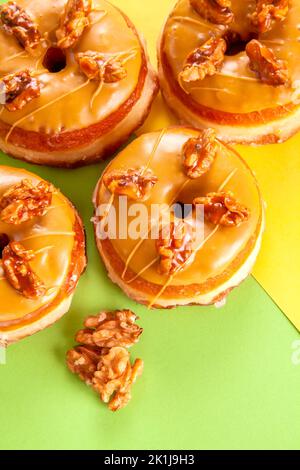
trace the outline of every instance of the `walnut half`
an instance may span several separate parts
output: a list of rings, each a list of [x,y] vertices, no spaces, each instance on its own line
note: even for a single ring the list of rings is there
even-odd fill
[[[105,83],[114,83],[122,80],[127,77],[127,72],[121,61],[115,57],[111,57],[107,59],[103,54],[96,52],[90,51],[82,53],[76,53],[76,59],[82,72],[91,80],[98,80]]]
[[[45,215],[47,208],[51,205],[53,192],[54,188],[51,184],[45,181],[42,181],[35,186],[28,180],[24,179],[5,192],[0,199],[0,220],[5,223],[9,224],[16,225],[26,222],[36,217],[39,217]]]
[[[256,73],[262,82],[268,85],[275,86],[289,85],[289,80],[287,64],[286,62],[277,58],[276,57],[272,50],[262,44],[256,40],[251,40],[246,47],[246,52],[249,58],[250,62],[250,69]]]
[[[69,49],[75,45],[82,35],[86,27],[90,25],[89,15],[92,9],[92,0],[68,0],[65,9],[64,13],[61,19],[60,28],[56,32],[56,36],[58,41],[57,46],[63,49]]]
[[[129,347],[138,342],[140,336],[143,330],[135,323],[138,318],[131,310],[118,310],[113,312],[101,311],[98,315],[88,317],[84,323],[85,329],[79,331],[76,336],[76,341],[83,344],[105,348],[109,348],[117,346]]]
[[[24,70],[19,72],[6,75],[1,79],[0,84],[1,89],[4,94],[5,106],[6,109],[11,112],[21,110],[30,102],[34,99],[40,96],[40,84],[38,80],[32,76],[30,70]]]
[[[208,172],[212,165],[217,154],[218,145],[215,132],[213,129],[206,129],[200,133],[199,137],[189,139],[185,144],[183,148],[183,155],[184,159],[183,164],[185,172],[189,178],[193,179],[198,178]]]
[[[192,229],[186,222],[182,220],[171,222],[169,227],[164,227],[160,230],[159,237],[156,243],[156,248],[160,258],[158,268],[158,273],[170,275],[181,270],[193,261],[194,257],[193,258],[194,251],[193,244]]]
[[[289,0],[256,0],[256,8],[254,12],[250,15],[250,19],[252,23],[257,29],[260,33],[264,33],[270,31],[274,27],[276,23],[284,20],[287,16],[289,9]]]
[[[223,191],[223,192],[208,193],[205,197],[199,197],[194,199],[193,204],[195,205],[200,204],[204,205],[204,215],[206,220],[216,225],[221,225],[231,227],[238,226],[249,219],[250,215],[250,210],[243,205],[237,202],[232,192],[228,191],[227,192]]]
[[[2,256],[2,260],[4,273],[7,280],[12,286],[15,289],[21,293],[25,297],[31,299],[35,299],[44,295],[46,291],[44,284],[34,272],[28,263],[35,257],[33,251],[25,249],[21,243],[15,242],[11,242],[3,249]]]
[[[143,167],[138,169],[118,170],[114,170],[104,175],[103,180],[105,187],[113,194],[122,195],[134,200],[146,201],[150,196],[151,190],[158,180],[157,178],[150,169],[145,170],[145,172]]]
[[[24,9],[20,7],[14,2],[9,2],[1,6],[0,7],[0,18],[3,25],[3,30],[10,34],[14,36],[17,40],[26,50],[30,52],[32,50],[37,48],[40,43],[41,39],[41,35],[38,30],[37,26],[32,20],[28,13]]]
[[[224,25],[230,24],[234,19],[234,15],[231,9],[231,0],[190,0],[191,5],[194,9],[201,17],[210,21],[215,24],[219,24]]]
[[[202,45],[189,54],[186,60],[182,71],[179,75],[179,83],[185,82],[187,83],[202,80],[207,76],[212,76],[222,67],[227,46],[226,41],[222,38],[218,38],[212,37]]]
[[[98,366],[93,379],[93,387],[99,394],[101,399],[104,403],[108,403],[108,407],[113,411],[116,411],[126,406],[131,398],[131,388],[138,376],[142,374],[143,370],[143,362],[141,359],[137,359],[133,365],[131,366],[129,353],[127,349],[120,347],[114,347],[105,355],[101,356]]]

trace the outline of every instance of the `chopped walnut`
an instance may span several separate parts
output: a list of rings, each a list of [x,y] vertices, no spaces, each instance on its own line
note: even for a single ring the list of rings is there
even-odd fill
[[[1,6],[0,7],[0,18],[3,25],[3,29],[9,34],[14,35],[18,41],[26,50],[30,52],[32,50],[37,48],[40,43],[41,39],[41,35],[38,30],[37,26],[32,20],[26,11],[20,7],[14,2],[9,2]]]
[[[186,222],[179,220],[181,221],[171,222],[168,227],[164,227],[160,230],[159,237],[156,243],[156,248],[160,257],[158,269],[159,273],[164,274],[171,275],[181,270],[193,261],[194,255],[192,229]]]
[[[183,163],[184,169],[188,177],[192,179],[200,177],[209,171],[214,161],[217,154],[218,144],[216,140],[216,135],[214,129],[207,129],[200,134],[198,138],[192,138],[188,140],[185,144],[183,148],[183,153],[184,161]]]
[[[86,27],[90,25],[89,15],[92,9],[92,0],[68,0],[65,9],[64,13],[61,19],[60,28],[56,32],[56,36],[58,41],[57,46],[63,49],[67,49],[73,47],[82,35]]]
[[[126,78],[127,72],[122,63],[116,56],[114,57],[107,58],[102,54],[97,52],[87,51],[89,52],[80,53],[76,54],[76,59],[79,65],[82,72],[91,80],[97,80],[101,81],[105,83],[114,83]]]
[[[6,192],[3,195],[0,199],[0,220],[5,223],[16,225],[26,222],[36,217],[39,217],[45,215],[47,209],[51,204],[53,191],[54,189],[52,185],[47,182],[43,181],[34,186],[29,180],[25,179],[18,183]]]
[[[210,21],[215,24],[219,24],[224,25],[230,24],[234,19],[234,15],[231,9],[231,0],[190,0],[191,5],[200,16]]]
[[[256,73],[262,82],[268,85],[275,86],[288,85],[289,81],[288,70],[286,61],[277,59],[273,51],[256,40],[251,40],[246,47],[246,52],[250,60],[250,69]]]
[[[256,4],[256,8],[254,12],[250,16],[252,23],[257,29],[260,33],[264,33],[269,31],[273,28],[276,23],[284,20],[287,16],[289,9],[289,0],[257,0]]]
[[[193,204],[195,205],[200,204],[204,204],[204,211],[205,219],[214,224],[215,225],[221,225],[229,227],[238,226],[249,219],[250,215],[249,209],[236,201],[232,192],[227,191],[227,192],[210,193],[205,196],[194,199]]]
[[[128,196],[131,200],[138,200],[145,201],[150,197],[150,193],[153,187],[157,182],[158,180],[151,170],[147,169],[145,172],[143,168],[139,169],[115,170],[105,175],[104,176],[103,181],[107,189],[113,194]]]
[[[23,109],[26,105],[34,99],[40,96],[40,84],[38,80],[31,75],[30,71],[26,70],[4,76],[0,81],[0,86],[4,92],[5,100],[5,108],[11,112]]]
[[[89,317],[85,320],[84,324],[86,328],[78,332],[76,336],[76,341],[83,344],[105,348],[111,348],[116,346],[129,347],[138,342],[140,336],[143,330],[134,322],[137,320],[137,316],[130,310],[118,310],[114,312],[101,311],[98,315]]]
[[[67,365],[72,372],[78,375],[86,384],[91,385],[105,403],[109,403],[109,407],[113,412],[126,406],[131,398],[131,387],[138,375],[141,375],[143,367],[143,360],[137,359],[132,367],[129,353],[127,349],[138,341],[143,330],[135,324],[137,318],[135,314],[129,310],[118,310],[114,312],[108,312],[104,311],[97,315],[88,317],[84,323],[86,328],[78,332],[76,336],[76,341],[83,343],[70,350],[67,354]]]
[[[226,41],[222,38],[216,38],[212,37],[201,46],[197,48],[188,55],[182,71],[179,76],[179,82],[192,82],[202,80],[207,76],[212,76],[222,67],[224,60],[224,56],[227,46]]]
[[[4,273],[7,280],[12,286],[15,289],[21,293],[25,297],[31,299],[35,299],[45,294],[46,290],[43,283],[30,267],[29,263],[34,257],[33,251],[25,249],[21,243],[15,242],[10,242],[4,249],[2,253],[2,260]]]
[[[116,411],[126,406],[131,398],[131,387],[136,380],[138,376],[142,374],[143,368],[143,361],[139,359],[136,360],[133,366],[131,366],[129,353],[127,349],[120,347],[115,347],[110,350],[108,354],[102,356],[98,365],[98,370],[95,372],[93,380],[93,388],[99,393],[101,400],[105,403],[109,403],[109,407],[112,411]]]

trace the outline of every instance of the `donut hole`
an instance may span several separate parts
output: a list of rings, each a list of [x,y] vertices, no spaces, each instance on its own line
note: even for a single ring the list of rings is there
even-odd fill
[[[184,220],[190,216],[192,212],[192,204],[188,204],[181,201],[177,201],[173,206],[174,215],[176,218]]]
[[[253,39],[257,39],[257,35],[253,34],[252,33],[247,36],[247,38],[243,38],[242,36],[235,32],[229,31],[224,37],[225,40],[227,44],[227,49],[225,53],[226,56],[234,56],[239,54],[242,52],[244,52],[249,41]]]
[[[0,259],[2,259],[2,255],[3,251],[8,244],[9,244],[10,240],[7,234],[3,233],[0,233]]]
[[[57,47],[50,47],[47,51],[44,57],[43,64],[44,67],[51,73],[57,73],[63,70],[66,66],[67,61],[66,60],[66,56],[62,49],[61,49]]]

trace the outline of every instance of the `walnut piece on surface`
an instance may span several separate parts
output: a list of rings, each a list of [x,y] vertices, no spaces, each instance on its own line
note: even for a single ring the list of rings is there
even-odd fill
[[[151,190],[158,180],[157,178],[149,168],[145,172],[143,167],[138,169],[118,170],[114,170],[104,175],[103,180],[104,184],[109,191],[113,194],[126,196],[130,199],[144,201],[150,197]]]
[[[76,53],[76,59],[82,72],[91,80],[97,80],[104,83],[114,83],[122,80],[127,77],[127,72],[121,60],[118,59],[116,55],[108,58],[98,52],[89,51],[82,53]]]
[[[204,205],[204,215],[206,220],[216,225],[222,225],[228,227],[237,227],[250,218],[250,210],[241,204],[237,202],[232,192],[228,191],[222,191],[220,192],[209,193],[204,197],[199,197],[194,199],[193,204],[195,205],[200,204]]]
[[[102,311],[97,315],[88,317],[84,322],[85,329],[79,331],[76,336],[76,341],[81,344],[68,351],[66,360],[68,368],[96,391],[103,402],[108,403],[108,407],[113,411],[117,411],[127,405],[131,398],[131,387],[143,370],[143,361],[138,359],[131,365],[128,348],[137,343],[143,330],[135,322],[138,318],[131,310],[118,310],[114,311]]]
[[[31,299],[36,299],[44,295],[46,291],[44,284],[34,272],[28,263],[35,257],[33,251],[25,249],[21,243],[15,242],[11,242],[3,249],[2,256],[2,264],[5,277],[12,287],[21,293],[25,297]]]
[[[193,253],[194,255],[192,227],[186,222],[182,220],[177,221],[171,222],[169,226],[164,227],[160,230],[159,237],[156,243],[156,248],[159,255],[160,256],[158,268],[158,272],[162,274],[171,275],[185,268],[192,262],[194,258]]]
[[[231,0],[190,0],[191,5],[198,14],[203,18],[215,24],[219,24],[224,25],[230,24],[234,19],[234,15],[231,9]]]
[[[138,342],[140,336],[143,330],[135,323],[138,318],[131,310],[117,310],[112,312],[102,311],[98,315],[88,317],[84,323],[85,329],[79,331],[75,338],[78,343],[95,346],[103,348],[111,348],[117,346],[125,347],[127,348]]]
[[[14,2],[9,2],[5,4],[0,6],[0,18],[2,25],[4,31],[11,35],[15,36],[20,45],[30,52],[38,47],[41,41],[41,35],[38,30],[37,26],[32,20],[28,13],[24,9],[20,7]]]
[[[254,12],[250,15],[250,19],[253,25],[257,28],[258,32],[263,33],[267,32],[273,29],[276,23],[283,21],[286,19],[289,9],[289,0],[256,0],[256,8]]]
[[[93,387],[99,394],[101,399],[104,403],[108,403],[108,407],[113,411],[116,411],[126,406],[131,398],[131,388],[137,377],[141,375],[143,370],[143,361],[139,359],[136,360],[133,366],[131,366],[129,353],[127,349],[120,347],[115,347],[110,350],[108,354],[102,356],[98,365],[98,370],[95,372],[93,380]]]
[[[185,82],[186,83],[202,80],[207,76],[212,76],[221,69],[224,61],[224,55],[226,51],[227,45],[226,41],[222,38],[217,38],[213,37],[191,52],[186,59],[183,69],[179,75],[179,83]]]
[[[57,43],[58,47],[65,49],[69,49],[75,45],[82,35],[86,27],[90,25],[89,15],[92,9],[92,0],[68,0],[65,9],[64,13],[61,19],[60,28],[56,31]]]
[[[32,76],[30,70],[24,70],[14,73],[5,75],[0,81],[0,85],[1,91],[4,95],[5,107],[8,111],[13,112],[18,110],[22,110],[26,105],[34,99],[40,96],[41,90],[40,82],[36,78]]]
[[[268,85],[275,86],[289,85],[288,69],[286,62],[277,58],[276,57],[273,51],[256,40],[251,40],[246,47],[246,52],[249,58],[250,62],[250,69],[255,72],[262,82]]]
[[[200,177],[209,171],[216,157],[218,148],[218,143],[216,139],[216,132],[212,129],[207,129],[202,131],[198,138],[190,138],[185,144],[183,148],[183,166],[186,174],[189,178],[194,179]]]
[[[5,192],[0,199],[0,220],[5,223],[16,225],[26,222],[36,217],[39,217],[45,215],[47,209],[51,204],[52,200],[52,196],[54,189],[52,185],[46,181],[42,181],[35,186],[28,180],[25,179]]]

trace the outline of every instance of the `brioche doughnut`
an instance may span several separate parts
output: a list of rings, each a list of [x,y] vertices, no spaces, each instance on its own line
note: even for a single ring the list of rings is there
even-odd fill
[[[264,227],[264,210],[259,189],[252,172],[239,155],[216,138],[215,132],[210,128],[204,131],[182,127],[175,127],[141,136],[124,149],[107,167],[97,185],[94,195],[95,214],[94,223],[97,247],[111,278],[131,298],[150,307],[165,308],[193,304],[205,305],[218,304],[224,300],[230,291],[249,275],[259,251]],[[172,207],[176,203],[179,208],[186,204],[193,216],[189,218],[188,213],[179,213]],[[202,217],[193,217],[197,207],[202,208]],[[165,220],[169,220],[169,231],[166,235],[163,231],[166,225]],[[201,236],[197,239],[191,235],[197,232]]]
[[[0,149],[13,156],[34,163],[55,166],[72,167],[94,162],[103,158],[121,145],[137,127],[141,125],[147,116],[158,88],[157,78],[150,64],[143,41],[131,22],[121,11],[105,0],[53,0],[49,1],[31,0],[19,0],[0,5]]]
[[[0,345],[5,346],[45,328],[53,323],[68,311],[77,283],[86,265],[84,230],[78,214],[67,198],[51,185],[34,174],[15,168],[0,166],[0,323]]]
[[[181,121],[199,128],[215,127],[219,138],[226,142],[259,144],[283,142],[300,129],[300,67],[299,63],[300,47],[299,19],[300,15],[300,0],[179,0],[166,21],[158,46],[159,64],[159,77],[164,97],[167,103]]]

